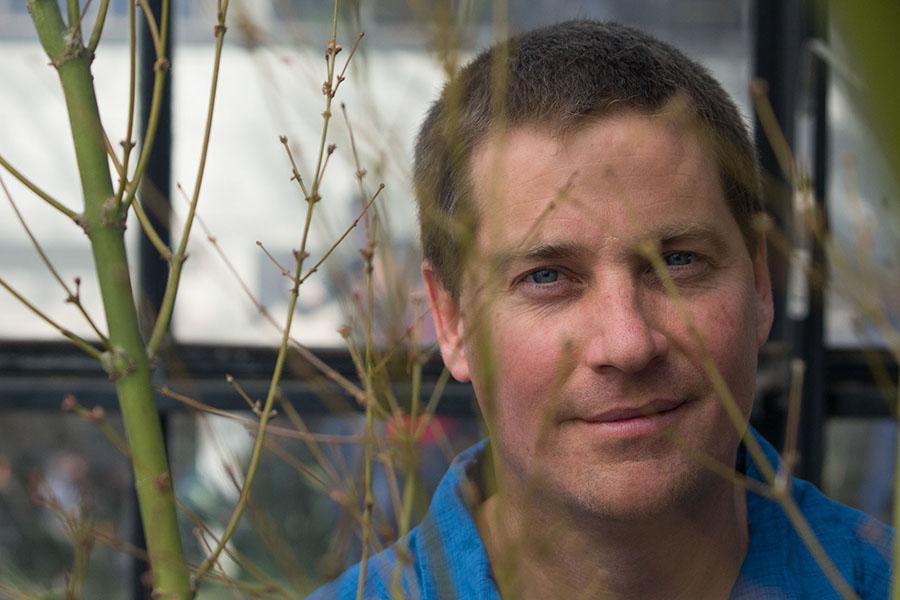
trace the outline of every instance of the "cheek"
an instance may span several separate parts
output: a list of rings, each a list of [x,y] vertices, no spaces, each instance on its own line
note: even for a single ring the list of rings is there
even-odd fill
[[[524,441],[534,436],[548,409],[548,399],[553,397],[553,387],[560,379],[558,371],[565,362],[563,349],[566,336],[564,332],[551,330],[546,322],[537,323],[528,317],[495,315],[485,347],[470,349],[469,357],[475,357],[477,376],[472,379],[484,415],[494,415],[488,418],[490,429],[509,441],[513,438]],[[490,347],[490,355],[484,353]]]
[[[749,410],[755,386],[757,358],[757,312],[753,300],[752,290],[741,290],[733,295],[714,305],[707,307],[699,314],[694,315],[696,326],[703,338],[706,349],[730,388],[733,395],[745,411]]]

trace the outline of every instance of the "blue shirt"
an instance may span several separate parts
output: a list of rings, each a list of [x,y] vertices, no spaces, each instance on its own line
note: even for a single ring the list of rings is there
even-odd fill
[[[428,511],[420,524],[410,532],[406,539],[410,560],[403,564],[398,558],[396,545],[368,559],[364,598],[388,599],[397,598],[391,587],[402,586],[402,598],[428,599],[500,600],[499,593],[492,576],[487,554],[474,520],[477,494],[470,493],[480,479],[487,441],[483,440],[457,456],[437,488]],[[786,598],[814,598],[818,600],[840,598],[776,501],[748,492],[747,503],[749,542],[746,556],[731,595],[733,599]],[[886,599],[889,593],[892,529],[863,513],[828,499],[811,483],[795,478],[792,483],[792,495],[816,536],[841,574],[863,599]],[[355,599],[360,567],[358,563],[334,581],[313,593],[308,600]],[[742,447],[738,461],[748,477],[762,482],[762,476],[753,461],[746,459]],[[779,464],[778,453],[753,429],[771,464]]]

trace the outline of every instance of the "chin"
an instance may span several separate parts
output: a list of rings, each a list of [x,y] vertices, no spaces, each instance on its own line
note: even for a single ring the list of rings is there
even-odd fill
[[[714,475],[703,469],[686,457],[669,455],[664,461],[647,460],[583,469],[558,470],[554,475],[546,479],[546,489],[551,491],[553,499],[565,507],[565,512],[571,512],[585,518],[603,519],[612,522],[630,522],[645,521],[679,512],[696,505],[716,484]]]

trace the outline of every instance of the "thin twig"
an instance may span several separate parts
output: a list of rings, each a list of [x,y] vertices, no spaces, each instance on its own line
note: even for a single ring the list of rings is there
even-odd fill
[[[304,198],[309,198],[310,195],[306,187],[289,145],[287,136],[283,135],[278,138],[284,148],[292,167],[292,172],[291,179],[296,181]]]
[[[264,445],[266,430],[287,354],[292,323],[299,295],[299,280],[303,270],[303,263],[308,254],[306,249],[314,208],[319,199],[319,192],[323,170],[323,160],[332,104],[335,60],[338,49],[336,38],[338,4],[335,0],[332,24],[332,37],[326,50],[327,68],[327,77],[323,87],[326,102],[319,148],[319,153],[310,193],[306,198],[307,208],[300,248],[296,255],[296,264],[285,325],[275,365],[259,423],[258,431],[245,478],[237,504],[219,542],[199,567],[195,576],[195,582],[200,580],[207,571],[215,564],[222,549],[234,533],[248,502],[249,496],[258,467],[262,449]],[[192,198],[192,208],[195,203]]]
[[[121,206],[128,181],[128,169],[130,160],[135,144],[133,140],[136,102],[137,53],[136,7],[135,2],[129,2],[129,97],[127,107],[127,121],[125,138],[121,143],[123,150],[122,166],[123,166],[115,196],[114,204],[117,208]]]
[[[372,472],[374,423],[374,411],[377,404],[374,388],[374,345],[373,332],[374,310],[374,279],[373,275],[376,241],[373,227],[369,232],[368,247],[362,252],[365,262],[367,297],[364,377],[367,400],[365,408],[366,440],[364,455],[364,503],[362,541],[362,554],[356,594],[357,600],[363,599],[368,563],[370,539],[372,535],[372,514],[374,503]]]
[[[68,20],[68,26],[69,34],[72,35],[77,34],[80,43],[81,33],[81,13],[79,7],[79,0],[67,0]]]
[[[74,333],[63,327],[35,306],[9,284],[0,276],[0,285],[16,298],[21,303],[38,317],[50,325],[71,341],[78,348],[90,356],[99,361],[101,358],[102,352]]]
[[[450,371],[444,366],[436,382],[431,395],[423,411],[423,417],[417,427],[415,434],[416,441],[421,438],[428,426],[435,412],[437,405],[441,398],[444,390],[450,378]]]
[[[39,197],[70,219],[80,227],[83,225],[79,214],[65,206],[40,188],[16,169],[0,155],[0,165],[4,168],[14,177]]]
[[[99,329],[95,322],[87,312],[82,303],[80,297],[80,292],[76,287],[76,292],[73,293],[58,272],[48,257],[28,226],[12,197],[1,175],[0,177],[0,185],[11,206],[26,234],[42,261],[66,293],[66,302],[73,303],[85,319],[105,348],[109,349],[109,340]],[[76,278],[76,286],[80,280]]]
[[[356,168],[355,175],[361,190],[362,188],[362,181],[367,173],[366,169],[361,169],[359,165],[361,164],[355,140],[355,135],[348,116],[345,103],[341,102],[340,106],[348,132],[351,146],[351,151]],[[365,227],[367,234],[367,238],[370,226],[368,214],[366,214],[365,221]],[[361,195],[360,198],[361,203],[365,196]]]
[[[796,173],[796,164],[791,154],[790,147],[778,122],[768,97],[766,84],[760,80],[754,80],[750,86],[751,95],[763,129],[778,162],[783,175],[789,181],[794,181]]]
[[[106,131],[104,129],[103,133],[103,137],[107,155],[112,162],[117,174],[121,177],[123,177],[125,172],[124,167],[116,155],[114,149]]]
[[[317,272],[319,268],[345,239],[358,224],[363,217],[368,215],[368,211],[386,185],[382,183],[358,216],[354,220],[349,227],[347,227],[340,237],[336,240],[316,263],[300,279],[301,284],[312,275]]]
[[[96,52],[104,27],[109,4],[109,0],[101,0],[92,32],[88,44],[88,50],[93,54]],[[89,2],[85,4],[85,9],[89,3]]]
[[[341,478],[331,460],[325,455],[320,446],[315,440],[310,439],[306,441],[306,446],[317,462],[326,473],[333,484],[340,484]],[[296,430],[302,433],[309,433],[307,426],[300,415],[295,408],[284,396],[279,398],[279,403],[285,416],[286,416]]]
[[[143,209],[142,205],[139,201],[132,204],[136,215],[143,231],[164,260],[170,262],[172,258],[172,253],[168,245],[164,242],[147,215]],[[108,156],[109,156],[120,179],[120,186],[124,186],[126,179],[127,165],[120,163],[109,139],[104,131],[104,139]],[[125,159],[126,161],[130,153],[126,146]]]
[[[147,0],[137,0],[142,9],[146,19],[147,23],[154,45],[157,57],[164,56],[164,42],[160,33],[160,29],[157,23],[152,11],[149,6]]]
[[[782,454],[782,466],[779,484],[785,486],[790,489],[793,470],[798,460],[797,445],[800,421],[802,396],[805,368],[805,364],[802,359],[794,358],[790,364],[791,374],[784,448]]]
[[[162,0],[161,11],[161,17],[158,29],[158,44],[154,39],[156,50],[156,62],[154,66],[154,80],[149,113],[136,168],[130,183],[126,185],[124,197],[121,204],[127,210],[131,205],[149,162],[158,126],[160,113],[162,108],[162,99],[165,83],[165,76],[169,69],[169,60],[164,54],[169,33],[169,0]],[[146,0],[141,5],[149,24],[155,24],[155,19],[146,6]],[[120,197],[116,195],[116,209],[120,206]]]
[[[746,426],[741,412],[727,384],[712,359],[705,340],[697,328],[684,300],[662,260],[658,249],[655,244],[649,242],[640,245],[640,251],[650,262],[657,276],[661,280],[668,296],[674,300],[681,317],[701,354],[701,366],[705,372],[729,417],[738,431],[743,431],[743,439],[745,447],[765,479],[774,488],[779,501],[794,528],[814,557],[816,561],[836,590],[846,598],[857,598],[832,562],[809,526],[786,487],[779,488],[776,484],[777,475],[758,442]]]
[[[132,456],[127,442],[123,436],[105,419],[106,414],[102,407],[97,406],[89,410],[79,403],[76,397],[69,393],[64,399],[62,405],[62,410],[73,413],[84,420],[96,425],[114,448],[116,448],[124,457],[129,458]]]
[[[147,345],[148,354],[151,359],[155,356],[167,333],[176,297],[188,243],[201,188],[209,146],[224,39],[226,29],[225,22],[229,1],[224,0],[221,4],[215,29],[215,42],[214,61],[208,101],[207,113],[194,187],[189,209],[184,222],[178,247],[170,262],[170,270],[159,312]]]
[[[294,337],[290,338],[291,347],[308,363],[329,380],[336,384],[355,400],[361,406],[365,404],[365,393],[357,386],[323,361]],[[265,318],[268,323],[280,333],[284,330],[274,317],[253,293],[249,286],[219,245],[217,240],[198,213],[195,218],[219,257],[257,311]],[[178,183],[177,188],[183,194],[183,188]]]
[[[162,239],[151,222],[148,216],[143,209],[141,201],[131,203],[142,229],[163,260],[172,263],[174,259],[173,253],[169,247]]]
[[[662,260],[656,244],[648,242],[639,245],[639,251],[649,260],[656,275],[662,283],[667,295],[673,300],[692,339],[700,352],[701,367],[704,371],[736,431],[743,431],[743,439],[748,451],[769,484],[775,481],[775,471],[758,442],[746,427],[745,419],[722,375],[712,359],[705,339],[697,328],[685,301]]]
[[[253,401],[243,388],[231,374],[226,374],[225,377],[226,382],[232,387],[247,404],[252,412],[258,415],[261,407],[260,401]]]
[[[263,252],[274,265],[276,266],[283,276],[290,278],[290,272],[283,266],[280,263],[265,247],[261,241],[257,240],[256,244]]]
[[[366,32],[359,32],[353,44],[342,69],[336,80],[334,92],[336,92],[341,83],[346,79],[345,75],[352,58],[353,58]]]
[[[304,477],[314,487],[321,492],[326,492],[329,488],[329,483],[313,470],[292,454],[284,449],[272,439],[266,439],[266,447],[274,454]]]
[[[260,427],[257,421],[239,416],[232,411],[218,409],[188,396],[174,391],[167,386],[163,386],[159,391],[162,396],[175,400],[193,409],[230,420],[238,423],[250,430],[256,430]],[[299,431],[292,429],[268,424],[266,431],[280,437],[334,444],[361,444],[364,440],[362,436],[354,435],[327,434]]]

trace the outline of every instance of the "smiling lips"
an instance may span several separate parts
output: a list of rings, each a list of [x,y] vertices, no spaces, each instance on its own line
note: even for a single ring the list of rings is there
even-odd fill
[[[611,408],[588,417],[579,417],[572,420],[578,425],[587,427],[598,434],[615,437],[631,437],[655,434],[659,433],[672,424],[680,415],[680,409],[687,403],[682,399],[665,399],[653,401],[636,407],[619,407]]]

